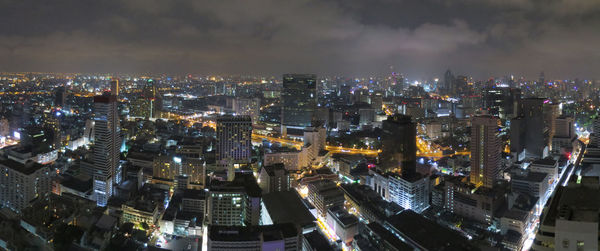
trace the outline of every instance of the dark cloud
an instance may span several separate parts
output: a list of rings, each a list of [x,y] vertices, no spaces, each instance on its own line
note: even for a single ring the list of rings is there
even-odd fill
[[[0,71],[125,72],[271,74],[278,75],[284,72],[311,72],[330,75],[339,74],[351,75],[388,74],[391,67],[412,77],[440,76],[446,68],[478,77],[498,76],[511,73],[533,78],[543,69],[549,77],[569,77],[592,78],[599,77],[600,57],[600,0],[423,0],[419,1],[397,0],[297,0],[293,1],[267,0],[188,1],[138,0],[74,1],[0,0]]]

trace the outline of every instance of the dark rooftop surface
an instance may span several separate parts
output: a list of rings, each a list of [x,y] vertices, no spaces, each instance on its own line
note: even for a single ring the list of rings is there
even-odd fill
[[[373,232],[383,239],[383,240],[399,250],[414,250],[411,246],[401,240],[382,226],[382,225],[376,222],[371,222],[373,223],[370,223],[366,226],[369,230]]]
[[[187,189],[183,190],[183,198],[186,199],[193,199],[202,200],[206,198],[206,191],[204,190],[190,189]]]
[[[0,163],[1,164],[24,174],[29,175],[44,167],[44,165],[42,165],[36,162],[31,161],[24,164],[21,163],[10,159],[2,159],[1,158]]]
[[[544,159],[539,159],[532,162],[532,164],[543,165],[554,165],[556,162],[557,161],[551,158],[546,158]]]
[[[316,219],[305,206],[297,192],[293,190],[288,191],[274,192],[263,196],[263,201],[267,209],[270,216],[274,223],[293,223],[299,226],[305,226],[314,223]]]
[[[442,250],[446,251],[473,250],[478,250],[475,246],[471,245],[468,240],[457,232],[446,228],[434,222],[427,219],[411,210],[404,210],[404,211],[387,219],[385,224],[391,227],[414,242],[428,250]]]
[[[252,173],[236,173],[233,181],[223,181],[213,180],[211,183],[211,191],[221,191],[238,190],[243,189],[249,196],[254,197],[260,197],[262,194],[262,190],[259,186],[255,178]]]
[[[92,178],[86,179],[88,180],[83,180],[76,177],[68,176],[66,176],[66,179],[60,184],[68,188],[81,192],[86,192],[92,190],[93,186],[92,182]]]
[[[356,224],[358,223],[358,219],[356,216],[349,213],[341,206],[335,206],[328,209],[328,213],[329,213],[342,223],[343,226],[347,226],[351,225]]]
[[[522,180],[534,182],[541,182],[545,180],[547,176],[547,174],[546,173],[536,172],[528,172],[527,175],[515,175],[515,176],[511,178],[517,180]]]
[[[278,164],[274,164],[266,166],[263,167],[269,176],[275,176],[275,171],[282,171],[287,174],[288,173],[289,173],[285,168],[285,167],[283,163],[276,163]]]
[[[257,241],[261,239],[261,234],[264,241],[282,240],[284,238],[294,237],[298,235],[296,228],[293,224],[288,223],[286,224],[280,224],[257,226],[219,226],[213,225],[209,226],[209,232],[210,240],[215,241]]]
[[[308,242],[313,249],[314,250],[321,251],[334,250],[329,243],[325,236],[315,229],[314,231],[310,232],[311,233],[304,234],[304,237]]]

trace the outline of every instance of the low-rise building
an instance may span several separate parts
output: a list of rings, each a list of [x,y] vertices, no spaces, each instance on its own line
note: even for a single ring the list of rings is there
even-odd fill
[[[207,245],[209,250],[219,251],[240,250],[270,250],[293,251],[300,250],[300,236],[293,224],[274,224],[276,225],[253,226],[218,226],[212,225],[208,227]]]
[[[336,206],[328,209],[326,218],[326,222],[330,229],[341,239],[343,243],[347,244],[352,242],[353,238],[358,232],[358,219],[355,215],[350,214],[341,206]]]
[[[328,209],[335,206],[342,206],[345,200],[344,198],[344,194],[335,183],[329,180],[320,180],[308,183],[308,198],[310,202],[314,205],[317,210],[317,215],[325,219]]]

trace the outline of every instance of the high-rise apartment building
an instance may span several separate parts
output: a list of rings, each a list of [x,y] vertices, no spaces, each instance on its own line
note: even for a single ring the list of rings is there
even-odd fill
[[[25,163],[21,163],[10,159],[0,160],[0,206],[8,208],[18,213],[24,208],[30,205],[33,200],[44,196],[51,191],[52,183],[52,175],[55,174],[50,165],[42,165],[32,161]]]
[[[218,164],[223,165],[246,163],[250,163],[251,151],[252,122],[250,116],[223,116],[218,118],[217,118],[216,141],[216,160]]]
[[[282,127],[306,127],[311,125],[317,104],[316,87],[317,84],[316,75],[312,74],[283,74],[282,108],[281,123]]]
[[[119,172],[120,150],[120,130],[116,96],[107,94],[94,97],[94,149],[92,159],[94,168],[93,173],[93,187],[98,206],[105,206],[109,198],[112,194],[113,183],[118,183],[120,174]]]
[[[478,186],[482,185],[486,187],[491,188],[498,177],[500,172],[501,142],[498,136],[498,129],[499,121],[496,117],[485,115],[472,118],[471,137],[470,141],[471,143],[471,163],[470,182]]]

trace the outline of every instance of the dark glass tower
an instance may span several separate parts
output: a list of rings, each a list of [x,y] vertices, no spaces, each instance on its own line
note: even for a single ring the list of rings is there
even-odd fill
[[[381,138],[382,142],[381,165],[382,169],[389,171],[399,168],[403,177],[411,177],[416,171],[416,124],[412,121],[410,116],[396,114],[388,117],[382,124],[383,130],[383,134]]]
[[[311,126],[311,122],[313,119],[315,109],[317,104],[316,91],[316,75],[312,74],[283,74],[282,108],[281,125],[288,127],[304,127]]]

